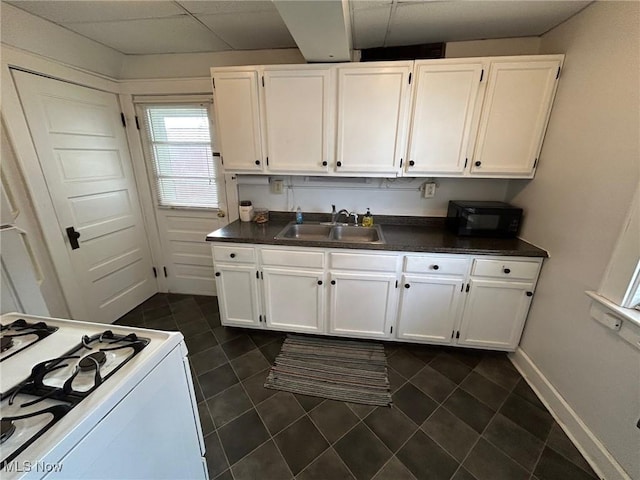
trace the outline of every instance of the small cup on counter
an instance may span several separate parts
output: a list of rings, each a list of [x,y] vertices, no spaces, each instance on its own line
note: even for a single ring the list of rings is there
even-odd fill
[[[253,217],[253,221],[256,223],[260,224],[265,223],[269,221],[269,210],[265,208],[256,208],[254,211]]]

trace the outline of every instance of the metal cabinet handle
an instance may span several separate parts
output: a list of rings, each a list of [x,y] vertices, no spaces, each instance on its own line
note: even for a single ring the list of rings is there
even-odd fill
[[[221,275],[220,272],[215,272],[215,276],[218,277]]]
[[[74,250],[80,248],[80,246],[78,240],[81,236],[79,232],[75,231],[74,227],[72,226],[66,228],[66,233],[70,243],[72,250]]]
[[[322,164],[322,166],[327,166],[328,164],[328,162],[327,161],[323,161]]]
[[[260,165],[261,161],[260,163],[260,160],[256,160],[255,163],[256,165]]]
[[[433,270],[439,270],[439,265],[435,264],[437,265],[434,265],[432,266]]]
[[[410,289],[410,283],[409,285],[408,283],[403,286],[408,289],[409,287]]]
[[[322,280],[318,280],[317,283],[318,285],[322,285],[323,283],[323,281]]]
[[[415,165],[415,161],[411,160],[410,159],[409,164],[410,166],[414,166]]]
[[[335,285],[336,283],[336,281],[335,280],[331,280],[331,285]]]
[[[340,161],[339,161],[335,164],[339,167],[343,166],[342,165],[342,162]]]
[[[528,292],[527,290],[526,295],[529,297],[533,296],[533,292],[529,291]]]
[[[481,161],[476,161],[475,164],[476,168],[477,167],[481,166]]]
[[[236,254],[235,253],[231,253],[230,256],[230,258],[235,258],[236,256]]]
[[[508,268],[504,268],[503,271],[506,274],[510,274],[511,272],[512,271]]]

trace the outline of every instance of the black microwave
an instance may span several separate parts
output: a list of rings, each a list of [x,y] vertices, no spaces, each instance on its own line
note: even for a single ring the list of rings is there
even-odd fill
[[[522,209],[515,207],[503,202],[493,201],[449,201],[446,223],[448,229],[458,235],[465,236],[508,237],[515,237],[519,232],[522,216]]]

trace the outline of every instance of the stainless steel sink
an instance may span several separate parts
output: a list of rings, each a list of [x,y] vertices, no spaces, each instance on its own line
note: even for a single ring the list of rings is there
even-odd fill
[[[291,239],[309,241],[318,241],[369,244],[384,244],[385,242],[380,226],[368,227],[311,223],[298,224],[291,222],[280,232],[274,237],[277,239]]]

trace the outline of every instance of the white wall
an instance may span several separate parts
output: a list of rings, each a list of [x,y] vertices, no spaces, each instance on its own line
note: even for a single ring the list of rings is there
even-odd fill
[[[534,55],[539,53],[541,37],[519,37],[517,38],[493,39],[470,41],[447,42],[445,54],[445,58],[459,58],[483,56],[527,55]],[[547,52],[550,53],[563,53],[561,52]]]
[[[32,15],[2,1],[1,6],[1,41],[5,44],[41,55],[48,58],[56,60],[64,64],[115,78],[119,78],[124,55],[112,49],[36,16]]]
[[[265,64],[303,64],[307,62],[297,48],[284,49],[237,51],[178,54],[144,55],[128,55],[124,57],[122,70],[120,78],[124,79],[210,77],[210,67]]]
[[[610,259],[640,178],[640,4],[636,2],[596,2],[577,15],[542,37],[541,53],[566,53],[566,59],[535,180],[527,183],[513,182],[509,196],[513,203],[526,209],[528,213],[521,232],[524,238],[548,250],[551,256],[545,263],[521,344],[525,352],[632,478],[640,479],[640,430],[635,425],[640,414],[640,352],[591,319],[585,290],[597,290]]]
[[[425,216],[445,216],[448,200],[504,200],[509,181],[493,179],[452,179],[440,178],[435,180],[437,185],[435,198],[423,199],[419,189],[426,179],[369,179],[371,183],[358,183],[344,179],[319,182],[305,181],[304,177],[273,177],[284,178],[287,186],[283,194],[272,194],[266,177],[257,177],[239,176],[239,200],[252,200],[253,205],[279,211],[294,211],[299,205],[303,211],[330,213],[332,203],[339,209],[365,213],[367,208],[371,208],[371,214]]]

